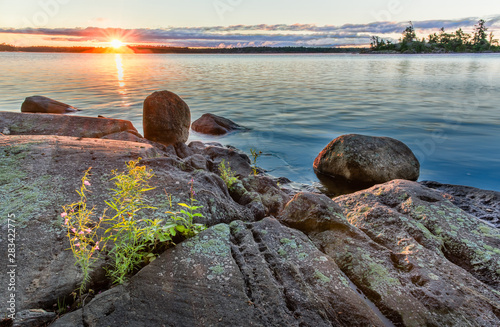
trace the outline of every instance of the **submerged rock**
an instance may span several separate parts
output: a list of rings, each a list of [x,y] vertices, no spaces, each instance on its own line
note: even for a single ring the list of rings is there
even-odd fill
[[[241,126],[226,118],[209,113],[207,113],[202,115],[199,119],[192,123],[191,127],[194,131],[205,134],[217,135],[221,135],[226,134],[233,131],[238,130],[246,129],[245,127]]]
[[[87,138],[100,138],[107,135],[123,132],[130,132],[134,134],[139,134],[130,121],[118,119],[88,117],[45,114],[15,113],[13,112],[0,112],[0,130],[8,130],[10,135],[48,135],[69,136]]]
[[[350,285],[343,273],[331,259],[322,253],[300,232],[282,226],[275,219],[267,218],[257,223],[232,222],[230,226],[223,224],[215,226],[192,239],[187,240],[166,252],[132,278],[128,285],[117,287],[101,294],[86,306],[82,322],[80,310],[54,322],[54,326],[115,326],[229,326],[385,326],[381,320]]]
[[[144,135],[146,139],[168,145],[172,145],[178,142],[186,142],[189,135],[189,129],[191,122],[191,116],[189,107],[180,97],[173,93],[168,91],[156,91],[145,99],[143,109],[143,121]]]
[[[420,165],[417,159],[412,152],[404,143],[389,137],[376,137],[354,134],[340,136],[328,144],[320,153],[315,160],[313,165],[315,170],[321,173],[333,176],[340,176],[349,180],[368,183],[382,183],[396,179],[418,180]]]
[[[42,96],[32,96],[26,98],[21,107],[21,112],[38,113],[61,114],[70,113],[78,111],[78,109],[64,103]]]

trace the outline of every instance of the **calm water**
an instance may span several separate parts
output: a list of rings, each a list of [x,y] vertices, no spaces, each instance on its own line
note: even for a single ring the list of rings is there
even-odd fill
[[[84,110],[80,114],[88,116],[103,116],[131,120],[142,133],[142,102],[152,91],[167,89],[180,95],[190,106],[193,120],[208,112],[224,116],[252,130],[223,137],[206,137],[192,132],[190,140],[211,140],[236,146],[248,153],[251,147],[265,152],[258,164],[277,176],[284,176],[298,182],[311,183],[318,182],[311,165],[322,148],[337,136],[349,133],[358,133],[377,136],[389,136],[403,141],[415,152],[421,163],[421,180],[434,180],[445,183],[464,184],[482,188],[500,190],[500,55],[491,54],[471,55],[430,55],[414,56],[392,55],[153,55],[0,53],[0,111],[19,111],[25,96],[44,95],[67,103]]]

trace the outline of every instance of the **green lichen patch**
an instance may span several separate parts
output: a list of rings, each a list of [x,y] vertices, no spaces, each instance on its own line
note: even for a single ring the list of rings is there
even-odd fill
[[[12,146],[0,148],[0,223],[5,223],[6,219],[9,214],[14,214],[19,227],[25,227],[28,221],[46,214],[50,208],[59,208],[63,203],[62,193],[60,190],[60,186],[63,181],[61,177],[53,177],[49,175],[36,176],[32,176],[31,173],[23,168],[23,162],[29,154],[30,149],[34,143]],[[47,226],[51,228],[54,226]]]
[[[226,257],[230,256],[231,252],[229,241],[229,226],[225,224],[220,224],[211,228],[205,232],[192,238],[188,241],[181,244],[184,246],[189,248],[191,254],[199,254],[211,258],[218,257],[216,256]]]
[[[325,284],[329,283],[331,280],[332,279],[328,277],[318,270],[316,269],[314,273],[313,277],[319,281],[320,283]]]
[[[217,266],[209,267],[209,271],[210,269],[214,274],[219,275],[223,274],[225,270],[223,266],[219,265],[215,265]]]

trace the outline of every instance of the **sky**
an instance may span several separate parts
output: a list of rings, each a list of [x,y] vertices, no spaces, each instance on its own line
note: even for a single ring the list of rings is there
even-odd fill
[[[32,45],[48,45],[59,46],[87,45],[106,46],[113,39],[119,39],[124,42],[134,43],[200,47],[269,46],[347,46],[368,44],[371,35],[397,39],[411,19],[420,37],[444,27],[451,32],[460,27],[469,32],[480,17],[485,19],[491,31],[500,36],[500,5],[498,0],[465,1],[461,0],[450,1],[428,0],[415,1],[407,0],[353,0],[349,1],[329,0],[166,0],[0,0],[0,41],[21,46]]]

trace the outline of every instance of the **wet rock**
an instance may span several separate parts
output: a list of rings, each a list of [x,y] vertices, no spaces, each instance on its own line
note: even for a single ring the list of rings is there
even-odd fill
[[[32,96],[26,98],[21,107],[21,112],[38,113],[59,114],[72,113],[78,111],[78,109],[64,103],[42,96]]]
[[[260,222],[249,224],[238,221],[228,225],[218,225],[166,252],[132,278],[128,285],[117,287],[101,294],[88,304],[83,315],[85,326],[159,326],[167,324],[174,326],[333,326],[383,326],[382,322],[355,290],[350,287],[348,281],[334,262],[314,247],[303,233],[281,226],[275,219],[267,218]],[[67,326],[77,321],[78,312],[54,322],[53,327]]]
[[[354,134],[349,134],[338,137],[325,147],[317,157],[314,162],[314,169],[321,173],[333,176],[340,176],[349,180],[370,183],[383,183],[391,180],[398,179],[417,180],[419,175],[419,162],[410,149],[403,143],[397,140],[386,137],[376,137]]]
[[[216,135],[221,135],[226,134],[233,131],[238,130],[246,129],[245,127],[241,126],[226,118],[209,113],[202,115],[199,119],[192,123],[191,127],[194,131],[205,134]]]
[[[48,135],[69,136],[85,138],[100,138],[107,135],[123,132],[138,133],[131,121],[116,119],[87,117],[46,114],[15,113],[13,112],[0,112],[0,130],[7,129],[10,131],[10,135]]]
[[[485,190],[467,186],[444,184],[431,181],[425,181],[420,183],[427,187],[440,191],[454,204],[464,211],[500,229],[500,192]]]
[[[145,138],[149,140],[167,145],[172,145],[178,142],[185,143],[188,139],[191,120],[191,116],[189,107],[180,97],[173,93],[168,91],[159,91],[153,93],[145,99],[143,109],[143,125]]]

